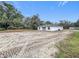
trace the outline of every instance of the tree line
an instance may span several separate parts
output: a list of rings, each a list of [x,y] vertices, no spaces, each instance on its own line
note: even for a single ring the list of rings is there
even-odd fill
[[[75,27],[79,27],[79,20],[73,23],[69,21],[64,20],[59,22],[60,23],[55,23],[48,21],[42,21],[39,16],[39,14],[34,15],[30,17],[24,17],[21,13],[21,12],[17,10],[14,6],[6,2],[0,2],[0,28],[7,29],[5,30],[10,29],[32,29],[36,30],[38,26],[43,25],[49,25],[62,26],[66,29],[70,27],[71,26]]]

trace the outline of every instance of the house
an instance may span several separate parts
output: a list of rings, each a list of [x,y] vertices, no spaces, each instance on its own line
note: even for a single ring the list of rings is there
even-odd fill
[[[40,26],[39,25],[38,30],[45,31],[59,31],[63,30],[63,27],[61,26],[47,26],[43,25],[45,26]]]

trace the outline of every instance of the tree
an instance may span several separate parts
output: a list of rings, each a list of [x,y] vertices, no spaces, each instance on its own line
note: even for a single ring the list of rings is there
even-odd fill
[[[24,27],[28,29],[32,29],[36,30],[38,26],[43,24],[42,21],[41,22],[38,14],[35,14],[37,15],[33,15],[32,17],[26,17],[24,20]]]
[[[0,24],[1,26],[0,27],[2,27],[6,29],[9,29],[7,28],[13,26],[17,27],[22,24],[22,20],[23,16],[21,13],[16,10],[14,6],[5,2],[2,2],[2,5],[0,5],[0,13],[1,15],[0,20]],[[16,19],[16,20],[15,21],[15,19]]]
[[[31,17],[26,17],[24,20],[24,28],[31,29]]]
[[[39,22],[41,22],[38,14],[37,15],[33,15],[31,18],[31,28],[36,30],[37,28],[41,23]]]
[[[76,23],[75,21],[75,26],[78,27],[79,27],[79,18]]]
[[[45,25],[53,25],[53,23],[49,21],[47,21],[46,20]]]
[[[64,29],[69,29],[71,22],[70,21],[62,20],[61,20],[59,24],[61,27],[62,25]]]
[[[45,22],[40,20],[40,25],[45,25]]]

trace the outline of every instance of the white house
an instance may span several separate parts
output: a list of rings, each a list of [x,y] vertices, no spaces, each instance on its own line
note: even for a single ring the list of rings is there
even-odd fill
[[[45,31],[59,31],[63,30],[63,27],[61,26],[40,26],[39,25],[38,30]]]

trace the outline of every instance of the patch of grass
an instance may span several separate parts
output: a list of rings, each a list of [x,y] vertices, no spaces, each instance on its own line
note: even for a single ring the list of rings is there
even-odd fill
[[[57,46],[59,50],[59,54],[58,52],[57,57],[62,58],[78,58],[79,56],[79,32],[74,32],[70,37],[62,42],[58,43],[60,44],[58,45]]]
[[[4,28],[0,28],[0,31],[6,30]]]

